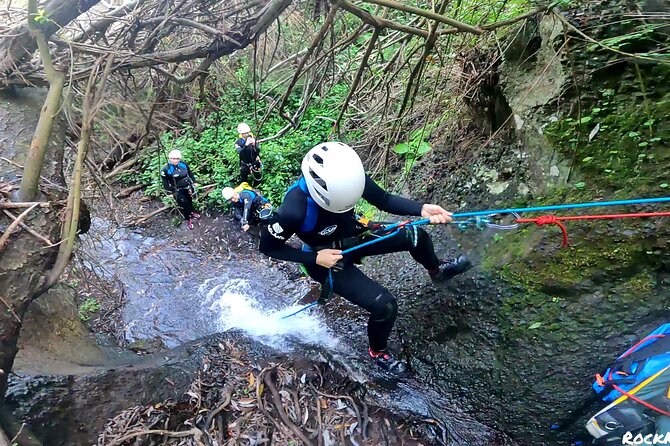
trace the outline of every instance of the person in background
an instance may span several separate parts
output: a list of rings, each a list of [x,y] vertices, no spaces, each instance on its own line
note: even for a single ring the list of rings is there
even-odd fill
[[[240,123],[237,128],[239,136],[235,143],[235,149],[239,156],[240,164],[240,182],[248,182],[250,175],[256,182],[260,181],[262,175],[261,170],[262,166],[260,156],[260,146],[258,140],[254,137],[248,124],[244,123]]]
[[[250,226],[268,218],[272,212],[272,207],[267,199],[262,196],[259,192],[250,188],[247,183],[242,183],[243,188],[239,192],[231,187],[227,187],[223,188],[222,193],[223,198],[230,203],[233,211],[234,218],[240,222],[241,228],[245,232],[249,230]]]
[[[367,329],[369,344],[368,354],[380,368],[402,375],[408,371],[408,364],[395,358],[387,346],[398,312],[398,302],[391,292],[362,272],[356,265],[364,257],[406,251],[424,267],[433,281],[442,282],[464,272],[472,266],[464,254],[450,261],[441,260],[436,256],[430,235],[419,226],[406,226],[389,238],[374,242],[379,236],[366,233],[368,229],[355,216],[354,207],[361,198],[383,211],[398,215],[419,216],[429,220],[432,225],[450,222],[452,214],[436,204],[424,203],[391,194],[381,188],[366,174],[360,158],[352,148],[340,142],[326,142],[313,147],[304,157],[301,168],[303,176],[289,189],[276,213],[261,230],[260,251],[273,258],[301,263],[313,279],[369,313]],[[302,251],[285,244],[294,234],[303,242]],[[342,251],[359,244],[364,246],[343,257]]]
[[[195,177],[186,163],[182,161],[182,156],[180,150],[171,150],[168,155],[168,163],[163,166],[160,174],[162,183],[165,190],[173,195],[177,203],[179,210],[185,221],[188,228],[193,230],[193,224],[192,219],[199,219],[201,215],[193,211],[193,195],[195,192]]]

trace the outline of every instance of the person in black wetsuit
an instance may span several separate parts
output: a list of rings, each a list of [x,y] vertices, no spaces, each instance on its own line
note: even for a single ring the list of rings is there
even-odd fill
[[[173,194],[178,205],[180,211],[189,229],[193,229],[192,218],[199,219],[201,215],[193,211],[193,204],[192,197],[195,191],[195,178],[187,164],[181,160],[181,152],[178,150],[172,150],[168,155],[169,162],[163,166],[160,174],[163,187],[167,191]]]
[[[362,235],[368,229],[356,221],[353,208],[361,197],[383,211],[399,215],[422,216],[434,224],[446,223],[451,220],[451,214],[438,205],[419,202],[390,194],[377,185],[365,172],[361,160],[353,149],[339,142],[329,142],[318,145],[309,151],[302,161],[302,177],[286,194],[284,200],[269,223],[261,228],[260,251],[277,259],[302,263],[311,277],[324,286],[328,286],[332,277],[332,291],[370,312],[368,324],[369,354],[381,368],[402,374],[408,370],[407,364],[394,358],[388,349],[387,343],[397,316],[398,306],[395,297],[386,289],[359,270],[355,265],[363,257],[407,250],[413,258],[424,266],[433,280],[444,281],[467,270],[472,265],[464,255],[446,263],[437,258],[431,238],[425,230],[416,226],[405,227],[392,237],[357,250],[343,258],[341,251],[376,237]],[[284,244],[295,233],[304,243],[302,251]]]
[[[240,182],[248,182],[250,173],[254,181],[260,181],[260,177],[256,176],[261,172],[260,147],[259,142],[253,135],[249,126],[245,123],[240,123],[237,128],[239,136],[235,143],[235,149],[239,156],[240,164]]]
[[[251,225],[255,225],[260,221],[268,218],[272,211],[272,207],[267,199],[254,190],[248,189],[244,189],[239,192],[230,187],[224,187],[222,191],[222,195],[225,200],[230,202],[233,211],[233,215],[236,220],[240,221],[242,231],[248,231]]]

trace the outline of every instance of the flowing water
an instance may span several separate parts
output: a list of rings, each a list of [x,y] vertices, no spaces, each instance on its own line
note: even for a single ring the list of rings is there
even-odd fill
[[[84,265],[106,278],[124,284],[127,302],[123,312],[126,339],[130,342],[158,338],[170,348],[209,334],[235,328],[241,329],[262,342],[279,349],[289,349],[292,340],[331,348],[337,345],[337,338],[318,317],[304,313],[287,318],[282,318],[300,307],[293,304],[311,289],[306,281],[289,281],[285,273],[258,263],[221,256],[204,256],[178,240],[166,240],[144,235],[141,231],[112,227],[103,220],[93,219],[92,227],[84,249]]]
[[[299,350],[302,355],[328,362],[348,374],[352,379],[366,384],[367,390],[376,403],[394,412],[430,420],[426,425],[436,443],[454,445],[487,445],[512,443],[499,440],[497,434],[454,406],[447,395],[440,394],[426,380],[412,379],[399,380],[378,371],[364,354],[353,348],[353,340],[366,337],[364,319],[352,325],[353,316],[347,313],[353,307],[345,303],[342,310],[328,311],[308,311],[286,318],[302,306],[293,304],[311,289],[310,283],[303,280],[291,280],[287,273],[256,252],[247,251],[237,256],[222,250],[221,254],[213,255],[202,252],[185,238],[192,235],[179,228],[167,239],[150,236],[144,230],[116,229],[103,220],[94,219],[81,251],[84,265],[106,278],[121,282],[125,288],[127,302],[123,311],[126,340],[131,341],[159,338],[169,348],[212,333],[241,328],[253,338],[282,352]],[[340,317],[332,317],[336,311],[341,311]]]

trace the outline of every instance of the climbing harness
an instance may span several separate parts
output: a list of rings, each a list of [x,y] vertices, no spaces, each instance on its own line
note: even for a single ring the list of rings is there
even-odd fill
[[[249,167],[250,171],[250,172],[256,183],[260,182],[263,178],[263,172],[262,170],[263,166],[261,161],[257,167],[253,164]]]

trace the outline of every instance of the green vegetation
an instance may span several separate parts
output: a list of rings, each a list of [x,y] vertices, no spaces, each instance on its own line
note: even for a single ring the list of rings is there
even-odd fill
[[[201,131],[187,124],[177,133],[164,133],[161,137],[161,153],[146,153],[142,161],[142,173],[131,178],[135,182],[142,182],[150,184],[144,193],[154,196],[164,196],[158,173],[167,160],[166,155],[171,149],[179,149],[195,175],[199,185],[215,184],[216,188],[201,205],[221,207],[224,203],[220,195],[221,188],[229,185],[234,186],[239,183],[239,159],[233,145],[238,137],[236,127],[241,122],[247,122],[258,139],[272,137],[288,124],[274,112],[259,130],[254,118],[252,82],[241,82],[249,88],[234,87],[222,88],[218,101],[219,110],[206,115],[200,123]],[[332,139],[332,124],[337,115],[338,107],[346,94],[346,87],[335,86],[328,96],[313,102],[307,109],[297,129],[290,129],[280,137],[261,143],[261,157],[263,164],[263,178],[258,188],[274,205],[280,202],[286,189],[299,175],[301,161],[306,151],[320,142]],[[257,102],[256,116],[261,117],[266,113],[267,107]],[[241,68],[237,74],[241,80],[249,78],[246,68]],[[289,103],[289,108],[298,107],[300,99],[297,95]]]
[[[81,304],[79,308],[79,318],[84,322],[88,322],[91,318],[92,314],[98,312],[101,308],[100,303],[94,298],[86,298]]]
[[[405,162],[403,171],[406,174],[410,171],[416,160],[420,159],[424,155],[428,153],[432,148],[431,144],[426,140],[430,135],[430,129],[419,128],[411,133],[409,137],[409,141],[400,143],[394,147],[394,151],[404,158]]]
[[[607,88],[600,90],[600,96],[581,118],[571,117],[557,121],[545,129],[545,133],[566,157],[573,160],[573,168],[578,168],[581,174],[589,180],[575,182],[574,187],[578,189],[590,188],[596,185],[609,190],[619,190],[624,189],[634,195],[662,189],[663,178],[667,178],[667,168],[670,158],[668,147],[670,140],[670,93],[656,100],[647,100],[643,92],[622,91],[618,93],[611,89]],[[670,81],[670,70],[666,71],[668,81]]]

